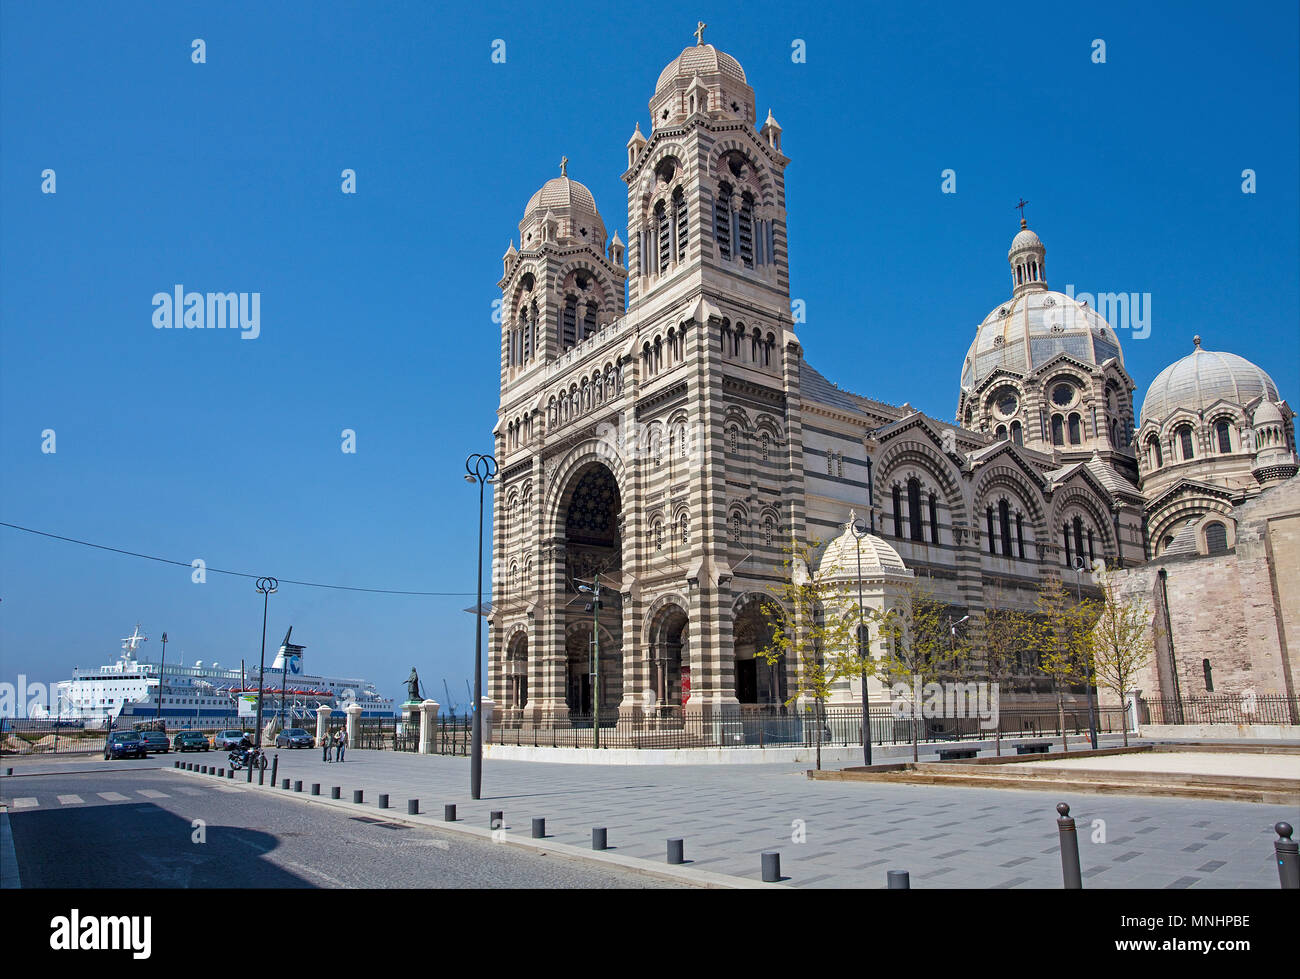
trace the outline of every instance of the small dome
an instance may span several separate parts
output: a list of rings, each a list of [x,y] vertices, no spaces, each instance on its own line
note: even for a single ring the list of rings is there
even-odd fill
[[[838,579],[846,578],[856,580],[858,571],[859,539],[852,526],[857,519],[856,513],[851,510],[849,519],[843,527],[841,534],[829,543],[819,563],[817,577],[822,578],[828,576]],[[860,538],[861,569],[864,577],[881,573],[908,574],[908,570],[896,550],[888,543],[876,535],[868,533]]]
[[[719,73],[727,75],[742,83],[747,83],[745,72],[737,60],[724,52],[718,51],[712,44],[698,44],[684,49],[681,54],[667,65],[661,73],[656,85],[656,94],[668,86],[677,78],[689,78],[696,74],[704,75]]]
[[[1165,368],[1150,385],[1141,407],[1140,423],[1150,419],[1163,420],[1182,407],[1197,414],[1221,399],[1243,407],[1261,396],[1267,401],[1280,401],[1276,385],[1266,372],[1246,359],[1232,353],[1208,351],[1201,348],[1198,335],[1193,352]]]
[[[525,218],[538,209],[558,211],[562,208],[574,206],[597,213],[593,195],[586,186],[565,176],[561,176],[549,180],[533,195],[525,209]]]
[[[1279,424],[1283,423],[1283,417],[1279,409],[1272,401],[1265,399],[1255,410],[1253,418],[1253,425],[1257,427],[1268,424]]]
[[[528,250],[536,246],[541,237],[535,225],[548,214],[559,222],[559,236],[562,241],[583,241],[603,250],[606,238],[606,229],[589,189],[581,183],[564,175],[547,181],[529,200],[519,226],[522,250]]]
[[[1009,255],[1016,252],[1027,248],[1042,249],[1044,247],[1038,235],[1032,230],[1025,227],[1015,235],[1009,251]]]

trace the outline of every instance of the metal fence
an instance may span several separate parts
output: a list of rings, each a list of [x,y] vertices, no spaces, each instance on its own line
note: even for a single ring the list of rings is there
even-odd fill
[[[862,744],[862,707],[849,706],[823,707],[819,718],[813,709],[744,706],[711,716],[688,714],[679,707],[620,718],[617,710],[601,714],[600,741],[601,748],[717,748],[809,747],[816,744],[819,719],[823,746],[849,746]],[[993,738],[999,731],[1002,736],[1061,736],[1060,716],[1054,707],[1000,710],[995,721],[982,722],[978,717],[916,719],[916,740],[926,743]],[[570,715],[567,726],[494,716],[489,741],[494,744],[555,747],[594,747],[595,738],[591,715]],[[888,706],[870,709],[872,744],[885,745],[911,744],[913,736],[913,720],[896,716]],[[1098,733],[1122,733],[1125,717],[1123,708],[1113,707],[1097,709]],[[1064,712],[1065,732],[1080,735],[1089,731],[1088,709],[1071,707]]]
[[[389,750],[415,752],[419,747],[419,723],[404,723],[399,717],[387,718],[363,718],[358,721],[357,747],[375,750]],[[451,755],[467,755],[469,751],[472,719],[470,715],[444,715],[437,717],[435,735],[431,746],[432,753]]]
[[[1291,725],[1300,723],[1300,698],[1291,698],[1281,695],[1226,694],[1222,695],[1176,698],[1154,698],[1138,699],[1139,720],[1143,724],[1166,725]]]

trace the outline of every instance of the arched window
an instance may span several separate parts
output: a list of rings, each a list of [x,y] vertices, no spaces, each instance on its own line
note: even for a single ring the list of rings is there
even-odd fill
[[[665,202],[661,201],[654,207],[654,221],[657,235],[658,253],[658,271],[662,274],[668,270],[672,253],[671,246],[671,235],[667,210]]]
[[[1008,500],[1002,499],[998,506],[1002,548],[1002,555],[1011,557],[1011,533],[1010,514]]]
[[[769,460],[769,435],[765,432],[761,433],[759,438],[761,454],[761,458],[764,462]]]
[[[937,506],[935,493],[931,492],[928,499],[931,542],[937,544],[939,543],[939,536],[937,518]]]
[[[1068,522],[1063,528],[1065,560],[1064,562],[1067,567],[1073,567],[1073,558],[1071,549],[1070,532]]]
[[[685,195],[680,187],[674,191],[673,198],[675,221],[676,245],[676,260],[680,262],[685,260],[688,242],[688,210]]]
[[[1216,424],[1216,434],[1219,452],[1223,453],[1227,453],[1231,452],[1231,446],[1230,427],[1228,421],[1224,419],[1220,419]]]
[[[1217,521],[1206,525],[1205,534],[1208,554],[1212,555],[1223,554],[1227,552],[1227,538],[1225,525]]]
[[[1095,565],[1094,536],[1094,532],[1090,527],[1087,532],[1089,566]]]
[[[754,220],[753,216],[754,202],[752,195],[747,192],[742,195],[740,211],[738,217],[738,248],[740,257],[747,268],[752,268],[754,263]]]
[[[1189,460],[1194,458],[1194,449],[1193,444],[1192,429],[1190,425],[1182,425],[1177,429],[1175,434],[1179,442],[1183,460]]]
[[[1008,436],[1008,430],[1006,425],[999,424],[996,429],[995,435],[998,440],[1005,440]]]
[[[583,333],[582,338],[585,339],[595,335],[598,331],[597,322],[597,304],[593,302],[589,302],[586,307],[585,315],[583,325]]]
[[[1016,420],[1011,423],[1010,431],[1013,442],[1017,445],[1023,446],[1023,432],[1021,422]]]
[[[720,258],[729,261],[732,257],[731,225],[732,215],[732,187],[725,182],[720,184],[717,199],[714,205],[714,235]]]
[[[663,524],[661,519],[655,519],[652,525],[651,531],[653,543],[656,550],[662,550],[663,546]]]
[[[1162,467],[1163,462],[1159,439],[1154,435],[1149,437],[1147,444],[1148,446],[1149,466],[1153,469]]]
[[[730,522],[730,530],[732,542],[739,543],[741,540],[741,518],[740,513],[736,512],[732,514]]]
[[[764,517],[764,541],[766,545],[771,546],[774,539],[774,523],[771,515]]]
[[[733,424],[728,428],[728,443],[729,451],[733,454],[738,454],[739,436],[739,431],[737,426]]]
[[[910,531],[911,539],[915,541],[924,541],[923,530],[920,489],[919,479],[912,477],[907,480],[908,496],[908,504]]]
[[[1081,443],[1081,421],[1080,416],[1076,413],[1072,413],[1069,417],[1069,440],[1071,445],[1077,445]]]
[[[986,525],[989,554],[997,554],[995,531],[994,533],[994,514],[992,504],[986,507]]]
[[[893,518],[895,538],[902,539],[901,507],[901,492],[899,486],[895,485],[892,490]]]
[[[1084,549],[1083,540],[1083,528],[1081,518],[1076,516],[1073,520],[1073,526],[1076,558],[1082,558]]]
[[[1051,421],[1052,445],[1064,445],[1064,424],[1062,416],[1058,415],[1053,415]]]
[[[1016,519],[1016,535],[1018,556],[1021,560],[1025,559],[1025,552],[1023,534],[1023,515],[1017,512]]]
[[[576,342],[577,316],[577,298],[569,295],[565,300],[562,322],[561,335],[561,351],[567,350],[573,347]]]
[[[689,543],[689,515],[684,512],[678,517],[678,532],[681,543],[685,545]]]

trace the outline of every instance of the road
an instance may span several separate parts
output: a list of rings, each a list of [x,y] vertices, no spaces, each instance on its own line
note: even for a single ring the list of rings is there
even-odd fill
[[[68,770],[44,775],[17,775],[0,780],[0,798],[8,812],[22,887],[125,888],[374,888],[659,888],[675,886],[669,881],[615,869],[597,868],[571,858],[542,854],[385,820],[372,809],[356,815],[230,784],[188,777],[141,762],[107,763],[90,757],[85,765],[66,764]]]

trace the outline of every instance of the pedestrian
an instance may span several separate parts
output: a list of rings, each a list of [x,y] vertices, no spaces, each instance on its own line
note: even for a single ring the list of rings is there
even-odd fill
[[[346,745],[346,739],[342,730],[338,730],[335,737],[336,752],[335,761],[339,762],[343,762]]]
[[[323,759],[326,763],[330,763],[330,736],[327,730],[320,739],[320,742],[323,749]]]

